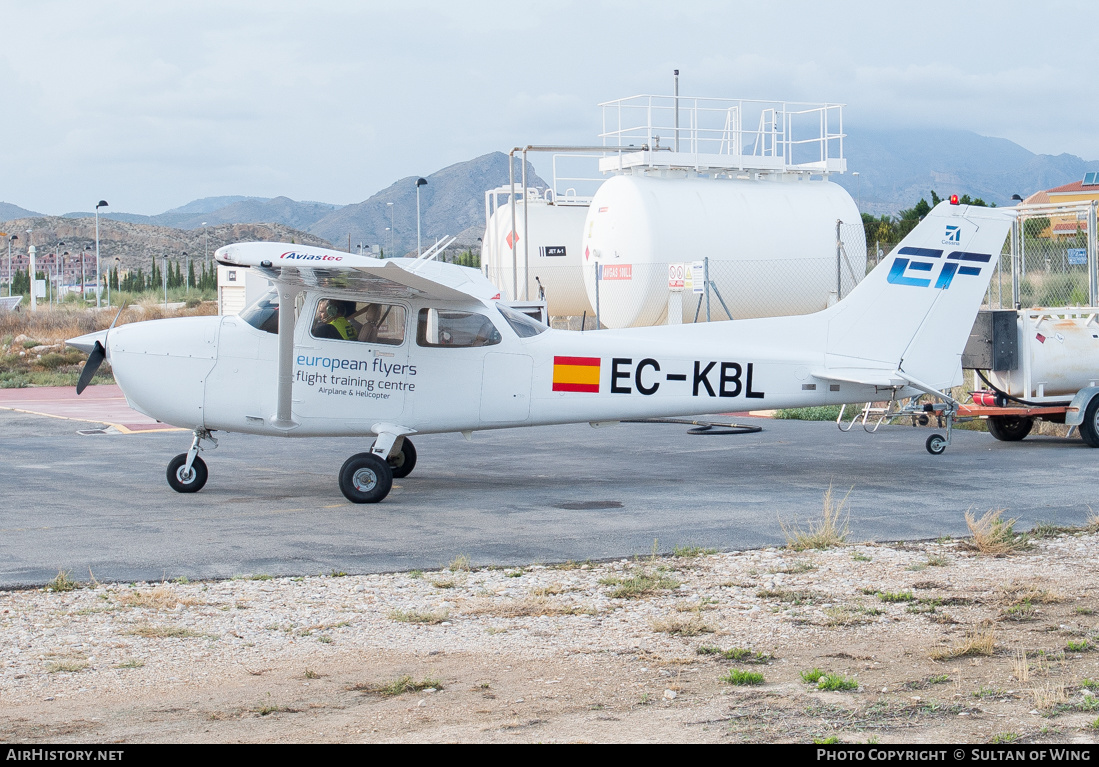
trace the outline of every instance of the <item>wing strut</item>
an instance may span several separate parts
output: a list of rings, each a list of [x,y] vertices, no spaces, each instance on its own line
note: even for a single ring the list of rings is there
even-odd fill
[[[277,397],[276,413],[270,425],[276,429],[288,431],[300,425],[292,419],[293,363],[294,357],[295,311],[296,296],[301,292],[301,287],[276,281],[279,293],[278,350]]]

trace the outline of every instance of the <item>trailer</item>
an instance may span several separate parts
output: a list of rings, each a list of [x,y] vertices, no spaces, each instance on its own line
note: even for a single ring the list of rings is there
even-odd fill
[[[859,423],[869,432],[876,431],[880,424],[908,420],[914,426],[927,426],[933,417],[948,434],[933,434],[926,439],[926,450],[937,456],[949,445],[953,423],[984,418],[994,439],[1010,442],[1020,441],[1030,434],[1037,420],[1070,425],[1070,437],[1077,429],[1084,442],[1093,448],[1099,446],[1099,307],[1062,307],[1013,310],[983,310],[978,314],[962,358],[962,369],[972,371],[975,385],[968,402],[961,402],[943,392],[934,403],[920,403],[919,398],[867,404],[851,420],[845,420],[845,408],[841,410],[836,424],[845,432]]]

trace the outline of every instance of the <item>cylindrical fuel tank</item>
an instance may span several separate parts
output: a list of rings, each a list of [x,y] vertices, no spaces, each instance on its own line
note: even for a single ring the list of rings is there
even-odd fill
[[[559,204],[531,194],[525,207],[521,199],[517,200],[515,208],[515,237],[509,240],[512,234],[512,214],[510,204],[504,203],[489,216],[482,244],[482,271],[511,300],[537,300],[539,296],[539,282],[544,289],[550,316],[593,314],[583,283],[582,273],[581,238],[587,207],[562,200]]]
[[[990,379],[995,386],[1013,396],[1021,398],[1048,396],[1071,396],[1081,389],[1099,383],[1099,321],[1096,314],[1099,309],[1078,309],[1024,310],[1019,312],[1019,363],[1015,371],[992,371]]]
[[[584,282],[590,304],[596,304],[596,266],[600,266],[599,309],[602,324],[610,329],[666,323],[669,304],[668,263],[709,261],[711,320],[808,313],[825,308],[836,296],[838,279],[843,295],[866,274],[865,238],[859,212],[849,193],[834,183],[791,175],[759,179],[638,175],[613,176],[596,191],[583,226],[582,250]],[[683,322],[705,319],[704,295],[684,291],[679,302]],[[837,254],[837,221],[844,248]]]

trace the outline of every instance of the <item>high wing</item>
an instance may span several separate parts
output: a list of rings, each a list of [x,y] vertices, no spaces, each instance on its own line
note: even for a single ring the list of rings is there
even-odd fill
[[[380,259],[318,248],[283,243],[253,242],[225,246],[215,251],[215,260],[224,265],[250,268],[276,283],[313,289],[335,290],[369,294],[389,299],[425,297],[446,300],[467,300],[471,297],[484,301],[499,298],[499,290],[476,271],[449,264],[417,259]]]

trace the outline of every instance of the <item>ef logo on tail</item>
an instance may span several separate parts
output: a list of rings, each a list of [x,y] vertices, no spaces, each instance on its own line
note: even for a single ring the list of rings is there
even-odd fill
[[[934,287],[938,289],[948,289],[956,275],[967,276],[980,276],[981,270],[980,266],[964,265],[960,262],[975,262],[986,263],[991,260],[991,255],[987,254],[958,251],[951,252],[942,261],[924,260],[928,259],[942,259],[943,251],[938,249],[911,247],[900,248],[887,276],[888,283],[918,287],[930,287],[934,278]]]

